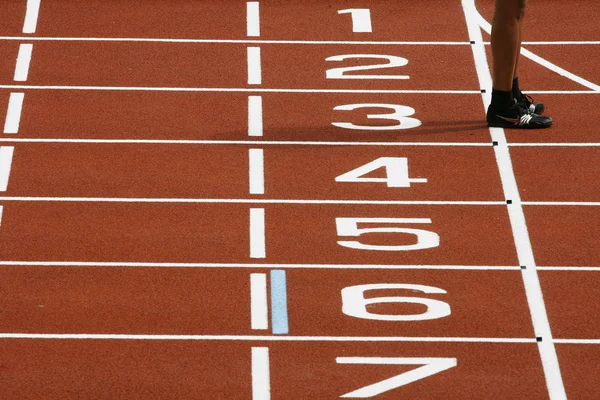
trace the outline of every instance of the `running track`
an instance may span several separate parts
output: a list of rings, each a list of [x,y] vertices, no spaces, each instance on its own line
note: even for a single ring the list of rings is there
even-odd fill
[[[388,399],[599,399],[600,322],[600,207],[598,102],[600,91],[600,5],[595,1],[530,0],[520,78],[527,92],[544,101],[556,124],[550,130],[530,132],[489,130],[483,122],[490,86],[488,32],[493,0],[357,1],[103,1],[0,0],[0,118],[4,118],[0,158],[0,396],[5,399],[308,399],[365,398]],[[358,70],[350,67],[390,64]]]

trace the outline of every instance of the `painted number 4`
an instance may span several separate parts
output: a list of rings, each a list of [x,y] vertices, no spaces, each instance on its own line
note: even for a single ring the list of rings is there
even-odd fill
[[[404,157],[381,157],[377,159],[341,175],[335,178],[336,182],[356,183],[365,182],[379,182],[386,183],[387,187],[394,188],[406,188],[411,186],[411,183],[427,183],[427,178],[410,178],[408,170],[408,159]],[[385,177],[364,177],[368,174],[381,168],[385,168]]]

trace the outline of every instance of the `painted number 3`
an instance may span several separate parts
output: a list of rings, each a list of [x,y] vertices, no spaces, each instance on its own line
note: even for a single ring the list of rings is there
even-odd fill
[[[391,110],[394,112],[383,114],[367,114],[367,119],[375,119],[396,121],[397,123],[393,125],[357,125],[350,122],[332,122],[333,126],[346,129],[379,131],[390,130],[398,130],[416,128],[422,124],[420,120],[412,117],[415,113],[415,109],[408,106],[392,104],[372,103],[363,103],[359,104],[352,104],[336,106],[333,110],[340,111],[351,111],[362,108],[382,108]]]

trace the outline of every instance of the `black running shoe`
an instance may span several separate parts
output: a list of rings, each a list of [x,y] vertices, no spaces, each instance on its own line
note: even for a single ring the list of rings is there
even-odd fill
[[[516,100],[520,107],[527,109],[530,113],[532,113],[540,115],[544,112],[545,108],[544,104],[535,102],[534,101],[530,96],[521,93],[521,97],[520,100]]]
[[[529,110],[516,103],[506,110],[495,110],[489,107],[486,116],[487,122],[490,127],[495,127],[521,129],[534,129],[547,128],[552,125],[552,118],[545,116],[541,116],[537,114],[529,112]]]

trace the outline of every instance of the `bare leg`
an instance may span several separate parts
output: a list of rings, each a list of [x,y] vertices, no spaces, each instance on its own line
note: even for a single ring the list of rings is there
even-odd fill
[[[526,4],[526,0],[496,0],[495,14],[493,19],[491,40],[493,61],[493,83],[494,89],[504,91],[511,91],[513,78],[518,65],[518,57],[520,49],[522,22]]]
[[[518,32],[518,43],[519,49],[521,48],[522,40],[522,35],[524,23],[525,11],[525,5],[527,4],[523,4],[520,8],[521,12],[518,24],[519,25]],[[517,56],[514,69],[513,75],[513,79],[518,77],[518,71],[520,55],[520,49],[517,53]],[[526,0],[525,1],[524,3],[526,3]]]

